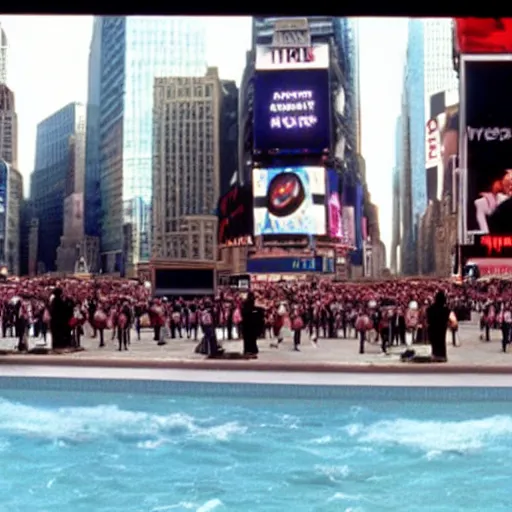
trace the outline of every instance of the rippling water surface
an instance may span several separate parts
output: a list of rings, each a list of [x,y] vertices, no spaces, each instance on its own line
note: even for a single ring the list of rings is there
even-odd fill
[[[511,511],[510,480],[512,473],[512,406],[505,403],[468,403],[456,404],[338,401],[172,398],[138,395],[0,391],[0,511],[47,512],[190,511],[304,512],[317,511]]]

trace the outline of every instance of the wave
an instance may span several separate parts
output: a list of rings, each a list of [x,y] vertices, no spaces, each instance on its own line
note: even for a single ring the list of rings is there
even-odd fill
[[[235,434],[244,434],[247,428],[235,422],[217,423],[213,419],[200,420],[186,414],[176,413],[161,415],[144,412],[124,410],[115,405],[102,405],[90,407],[63,407],[54,409],[31,406],[0,398],[0,434],[41,438],[66,442],[86,442],[101,438],[115,438],[120,440],[137,442],[139,447],[149,449],[156,448],[162,444],[164,439],[168,442],[177,438],[200,438],[218,441],[225,441]]]
[[[407,419],[385,420],[376,422],[366,426],[362,424],[351,424],[344,428],[346,433],[360,442],[375,445],[397,445],[424,451],[430,459],[439,454],[450,452],[454,454],[461,454],[480,449],[497,438],[503,438],[512,436],[512,417],[505,415],[496,415],[487,418],[461,421],[426,421]]]
[[[192,502],[181,502],[176,504],[165,506],[158,506],[151,509],[151,512],[162,512],[173,511],[173,512],[181,510],[184,511],[193,510],[196,512],[212,512],[219,507],[223,506],[223,503],[219,499],[215,498],[200,505],[195,504]]]

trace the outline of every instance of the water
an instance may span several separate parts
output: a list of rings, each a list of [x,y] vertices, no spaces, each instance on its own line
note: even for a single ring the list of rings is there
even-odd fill
[[[347,511],[510,511],[510,476],[512,472],[512,406],[502,402],[451,403],[365,402],[190,398],[113,394],[0,391],[0,512],[20,512],[217,511],[278,512]]]

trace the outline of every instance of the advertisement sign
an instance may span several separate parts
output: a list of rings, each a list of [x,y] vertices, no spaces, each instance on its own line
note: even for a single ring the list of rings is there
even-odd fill
[[[331,127],[328,70],[310,70],[308,71],[292,71],[260,72],[256,74],[254,81],[254,153],[294,153],[306,151],[312,153],[328,153],[331,140]]]
[[[235,246],[248,245],[252,245],[253,220],[252,191],[250,186],[242,186],[235,183],[226,194],[219,199],[218,208],[218,243],[221,245],[231,245]]]
[[[266,169],[253,169],[254,222],[254,235],[286,235],[290,234],[317,235],[326,234],[325,181],[325,170],[321,167],[281,167]]]
[[[439,164],[440,158],[441,141],[438,121],[435,118],[428,121],[426,127],[426,139],[425,144],[426,154],[425,158],[426,162],[426,167],[429,168],[437,166]]]
[[[251,273],[301,273],[305,272],[326,273],[334,273],[334,258],[319,256],[313,257],[294,257],[272,258],[256,258],[247,260],[247,271]]]
[[[456,18],[456,28],[457,50],[463,54],[473,53],[486,54],[503,54],[512,52],[512,18],[480,18],[468,17],[466,18]]]
[[[343,228],[341,214],[341,203],[339,191],[340,182],[338,174],[335,170],[329,169],[327,172],[328,200],[328,214],[329,236],[334,239],[342,240],[343,236]]]
[[[7,226],[7,217],[8,185],[9,171],[8,164],[4,161],[0,159],[0,263],[6,263],[6,248]]]
[[[430,118],[426,130],[426,150],[427,196],[428,201],[440,200],[448,195],[453,195],[454,176],[453,172],[456,167],[454,158],[458,155],[458,133],[459,91],[443,91],[430,96],[430,108],[427,114]]]
[[[461,167],[467,169],[466,224],[467,232],[497,235],[512,234],[512,103],[510,99],[510,87],[512,83],[512,60],[494,59],[490,57],[463,57],[461,74],[463,95],[461,99],[461,136],[462,140]]]
[[[327,70],[329,67],[329,48],[328,44],[313,44],[312,46],[306,47],[298,45],[296,47],[290,46],[283,47],[277,46],[269,46],[257,45],[256,50],[255,67],[256,71],[295,70],[303,70],[320,69]]]

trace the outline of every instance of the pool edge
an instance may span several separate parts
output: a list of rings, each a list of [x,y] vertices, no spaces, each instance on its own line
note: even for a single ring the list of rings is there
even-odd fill
[[[62,355],[11,355],[0,357],[0,365],[54,366],[112,368],[197,370],[240,371],[316,373],[405,373],[416,374],[420,373],[443,374],[488,374],[505,375],[512,374],[512,366],[439,363],[416,364],[408,363],[383,364],[365,363],[356,364],[352,363],[334,362],[312,363],[308,362],[292,363],[274,362],[247,360],[178,360],[128,359],[79,358]]]

